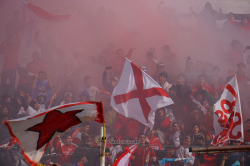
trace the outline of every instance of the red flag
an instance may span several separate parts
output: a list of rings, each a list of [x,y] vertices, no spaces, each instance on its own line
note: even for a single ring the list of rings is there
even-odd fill
[[[65,105],[54,107],[50,109],[45,112],[26,117],[8,121],[4,122],[4,123],[8,128],[11,135],[19,144],[22,150],[24,157],[29,164],[33,166],[36,166],[40,160],[45,150],[48,145],[50,140],[56,137],[60,133],[65,131],[72,126],[78,125],[80,123],[84,121],[94,120],[101,123],[105,123],[103,114],[102,103],[96,102],[83,102],[81,103],[73,103]]]
[[[37,6],[31,3],[28,3],[27,5],[33,12],[35,14],[39,17],[45,19],[49,21],[58,22],[60,22],[68,20],[70,16],[70,14],[68,15],[54,15]]]
[[[130,166],[130,162],[132,158],[133,153],[134,153],[137,148],[137,145],[132,145],[124,150],[126,150],[126,152],[125,152],[114,162],[113,166]]]

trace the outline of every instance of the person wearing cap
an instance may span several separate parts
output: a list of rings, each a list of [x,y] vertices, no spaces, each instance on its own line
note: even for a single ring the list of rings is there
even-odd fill
[[[37,74],[39,75],[35,75],[35,78],[32,84],[32,90],[33,88],[32,97],[34,99],[38,98],[36,97],[42,94],[46,96],[45,104],[46,102],[47,104],[50,100],[51,96],[51,89],[54,87],[50,79],[49,74],[43,71],[41,71]]]
[[[161,72],[159,75],[159,83],[162,88],[167,92],[169,92],[169,88],[171,88],[172,84],[171,84],[167,82],[168,74],[167,72]]]
[[[77,93],[78,96],[80,96],[80,95],[83,90],[87,90],[89,94],[90,98],[90,101],[96,101],[97,94],[98,96],[100,93],[99,89],[96,87],[92,85],[92,80],[90,76],[86,76],[84,79],[84,84],[79,87]]]
[[[41,71],[49,72],[49,67],[42,61],[40,61],[40,56],[39,52],[36,51],[32,53],[32,61],[27,64],[25,68],[28,72],[30,72],[34,74],[39,73],[37,72]]]
[[[191,143],[191,138],[188,136],[186,136],[183,142],[183,144],[181,144],[180,137],[180,133],[181,135],[180,131],[178,131],[174,134],[173,139],[173,141],[176,148],[176,156],[179,158],[189,158],[189,161],[184,163],[180,161],[184,166],[189,166],[194,164],[195,157],[195,153],[189,152],[189,148]]]
[[[118,83],[119,79],[115,76],[110,77],[110,82],[108,82],[107,75],[108,70],[111,69],[111,66],[106,66],[102,76],[102,83],[104,87],[105,90],[108,91],[111,95],[115,87]]]
[[[147,72],[150,76],[154,76],[153,75],[156,71],[157,64],[154,60],[153,57],[154,59],[153,53],[151,52],[147,52],[146,55],[146,60],[141,64],[147,68]]]

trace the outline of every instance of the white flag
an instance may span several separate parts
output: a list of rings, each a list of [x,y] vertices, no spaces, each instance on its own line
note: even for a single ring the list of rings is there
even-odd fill
[[[133,63],[127,59],[124,66],[119,83],[115,88],[112,94],[111,99],[111,106],[119,113],[127,117],[135,119],[148,127],[153,128],[155,115],[155,110],[159,108],[167,106],[173,104],[173,102],[164,89],[154,80],[147,74],[138,67]]]
[[[236,76],[234,76],[229,82],[226,86],[224,90],[220,99],[215,103],[214,108],[214,123],[215,135],[216,135],[211,144],[213,146],[223,146],[224,143],[230,141],[228,140],[233,140],[242,141],[243,143],[244,138],[243,125],[241,108],[239,91]]]

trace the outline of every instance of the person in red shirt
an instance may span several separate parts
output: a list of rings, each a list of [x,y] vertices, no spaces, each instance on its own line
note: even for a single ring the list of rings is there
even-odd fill
[[[156,129],[154,127],[153,129],[149,131],[148,135],[148,139],[151,147],[155,150],[162,150],[162,148],[161,143],[159,138],[155,136]]]
[[[247,128],[244,132],[244,144],[246,145],[250,145],[250,119],[248,119],[244,122],[246,123],[246,128]]]
[[[123,116],[119,114],[118,113],[114,126],[114,128],[111,135],[114,136],[120,133],[121,136],[126,136],[134,138],[137,138],[138,133],[140,133],[142,129],[142,127],[141,123],[135,120],[130,118],[126,118]]]
[[[153,149],[149,144],[150,143],[146,142],[146,137],[144,133],[140,133],[138,136],[138,141],[139,139],[140,143],[135,151],[133,155],[133,165],[138,166],[145,166],[146,163],[148,163],[148,166],[151,166],[152,161],[153,162],[157,162],[155,153]]]
[[[114,71],[116,72],[117,76],[120,76],[122,72],[123,68],[124,65],[126,60],[125,57],[129,59],[131,58],[133,51],[135,48],[130,49],[128,53],[125,56],[124,53],[123,49],[119,48],[118,50],[117,48],[116,55],[115,59],[113,59],[113,63],[112,61]]]
[[[166,133],[170,131],[172,123],[173,122],[169,119],[171,118],[166,117],[166,112],[164,107],[157,109],[155,116],[155,122],[154,127],[155,125],[156,130],[160,130]]]
[[[243,35],[248,35],[249,37],[250,31],[250,26],[248,22],[248,19],[247,18],[243,18],[239,24],[238,28],[241,33],[243,33]]]
[[[25,68],[30,72],[36,74],[40,71],[44,71],[49,72],[49,68],[44,62],[40,61],[40,54],[37,52],[33,52],[32,54],[32,58],[33,60],[27,64]]]
[[[8,37],[0,46],[0,54],[3,54],[4,56],[4,61],[1,76],[1,86],[2,86],[6,83],[7,79],[9,79],[10,85],[14,90],[15,86],[16,76],[16,71],[19,66],[18,56],[18,52],[21,44],[21,39],[17,31],[14,35]]]
[[[225,22],[223,24],[223,29],[227,31],[225,32],[231,32],[236,29],[238,22],[234,20],[234,13],[230,12],[229,15],[229,19]]]
[[[197,90],[201,88],[208,91],[209,93],[213,95],[214,93],[212,87],[206,83],[205,76],[201,75],[198,76],[197,84],[193,86],[191,90],[193,93],[190,95],[193,95]]]
[[[72,139],[71,135],[65,134],[61,136],[62,140],[61,141],[59,137],[55,138],[53,144],[55,149],[55,153],[59,154],[61,156],[58,156],[58,162],[61,166],[62,165],[66,163],[71,163],[71,158],[73,154],[78,146],[77,145],[72,143]]]
[[[179,158],[175,156],[175,146],[173,145],[169,145],[168,147],[167,145],[166,152],[166,156],[167,160],[169,158]],[[175,162],[168,163],[170,162],[165,163],[165,166],[177,165],[177,166],[181,164],[181,162],[177,161]]]

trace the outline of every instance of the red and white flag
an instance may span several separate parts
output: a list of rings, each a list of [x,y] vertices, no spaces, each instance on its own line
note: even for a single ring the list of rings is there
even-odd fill
[[[115,87],[111,97],[111,106],[119,113],[127,117],[132,118],[137,120],[148,127],[153,128],[155,115],[155,110],[159,108],[167,106],[173,104],[173,102],[164,89],[154,80],[146,73],[143,71],[133,63],[127,59],[126,60],[121,76],[120,80],[117,86]]]
[[[137,148],[137,145],[133,145],[128,148],[125,148],[126,152],[125,152],[114,162],[113,166],[130,166],[130,162],[132,158],[133,153],[134,153]]]
[[[101,123],[105,123],[103,114],[102,103],[96,102],[82,102],[80,103],[73,103],[54,107],[50,109],[45,112],[26,117],[8,121],[4,122],[4,123],[8,128],[11,135],[19,144],[22,150],[24,157],[28,163],[32,166],[36,166],[40,160],[46,148],[49,144],[49,141],[57,136],[72,126],[74,126],[84,121],[93,120]]]
[[[223,146],[227,141],[232,140],[243,141],[244,137],[243,126],[242,115],[241,108],[239,91],[236,76],[234,76],[229,82],[226,86],[224,90],[220,99],[215,103],[214,108],[214,121],[215,137],[211,143],[212,146]]]

